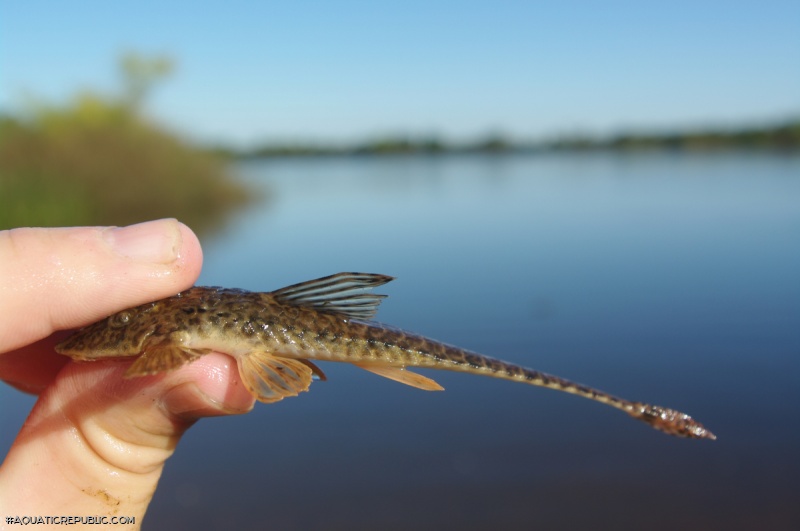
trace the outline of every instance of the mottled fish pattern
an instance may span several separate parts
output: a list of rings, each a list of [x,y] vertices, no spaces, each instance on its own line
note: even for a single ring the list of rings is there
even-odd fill
[[[56,347],[56,351],[77,360],[137,357],[126,373],[127,378],[173,370],[212,351],[222,352],[236,359],[242,380],[250,392],[261,402],[275,402],[307,390],[314,379],[325,379],[325,375],[311,360],[347,362],[379,375],[425,390],[443,390],[441,386],[431,379],[406,369],[412,367],[458,371],[510,380],[567,392],[615,407],[661,431],[682,437],[716,439],[713,434],[688,415],[671,409],[622,399],[601,391],[551,375],[488,357],[394,328],[371,320],[384,296],[372,293],[370,289],[393,280],[390,276],[362,273],[341,273],[266,293],[211,287],[193,287],[174,296],[119,312],[79,330]]]

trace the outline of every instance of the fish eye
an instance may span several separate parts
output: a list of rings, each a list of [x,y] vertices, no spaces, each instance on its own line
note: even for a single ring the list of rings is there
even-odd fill
[[[117,328],[126,326],[130,322],[132,318],[131,312],[123,311],[111,317],[109,324],[113,327]]]

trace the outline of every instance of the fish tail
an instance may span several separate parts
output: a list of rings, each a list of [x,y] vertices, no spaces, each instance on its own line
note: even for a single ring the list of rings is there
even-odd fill
[[[603,403],[626,412],[632,417],[648,424],[653,428],[672,435],[689,438],[704,438],[715,440],[716,436],[701,424],[688,415],[675,410],[645,403],[628,401],[597,389],[534,370],[518,367],[515,372],[519,372],[524,382],[565,392]]]
[[[704,438],[713,440],[717,437],[689,415],[669,408],[625,400],[600,390],[549,374],[480,355],[452,347],[446,346],[446,355],[441,357],[447,361],[440,367],[485,375],[552,389],[576,395],[605,404],[625,412],[632,417],[644,422],[654,428],[669,434],[689,438]]]
[[[712,440],[716,440],[716,436],[709,430],[700,423],[687,414],[671,409],[653,405],[641,403],[634,403],[632,410],[627,412],[633,417],[647,423],[654,428],[669,434],[689,438],[703,438]]]

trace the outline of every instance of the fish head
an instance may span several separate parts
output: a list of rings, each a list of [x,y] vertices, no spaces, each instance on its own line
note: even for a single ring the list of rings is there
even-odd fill
[[[65,340],[58,344],[55,349],[59,353],[76,359],[89,360],[118,357],[134,356],[140,353],[149,337],[156,333],[159,328],[160,303],[156,302],[121,311],[111,315],[99,321],[78,330]]]

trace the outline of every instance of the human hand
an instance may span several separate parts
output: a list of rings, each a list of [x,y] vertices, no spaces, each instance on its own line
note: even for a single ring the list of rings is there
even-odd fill
[[[161,220],[120,228],[18,229],[0,232],[0,379],[20,389],[40,396],[0,468],[0,515],[71,515],[135,517],[135,525],[113,529],[138,528],[153,495],[164,464],[184,432],[200,417],[248,412],[255,401],[240,381],[234,360],[221,354],[210,354],[172,373],[125,380],[121,377],[130,363],[118,361],[74,362],[55,353],[53,346],[67,335],[63,331],[83,326],[123,309],[172,295],[192,285],[199,274],[202,256],[198,240],[188,228],[174,220]]]

